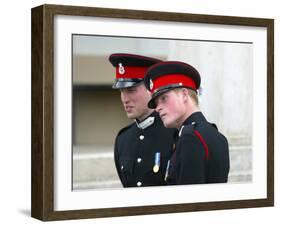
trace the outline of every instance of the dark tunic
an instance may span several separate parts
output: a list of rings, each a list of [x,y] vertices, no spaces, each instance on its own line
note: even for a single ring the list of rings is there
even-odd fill
[[[118,134],[115,143],[114,155],[116,168],[120,179],[124,187],[156,186],[167,184],[164,179],[166,170],[167,162],[170,158],[172,153],[172,149],[174,142],[174,137],[175,129],[169,129],[165,128],[159,116],[155,111],[149,117],[139,124],[136,122],[121,130]],[[153,167],[157,164],[156,161],[157,155],[160,159],[159,171],[155,172],[153,171]],[[146,126],[141,127],[143,122],[146,123]],[[146,121],[150,120],[147,125]]]
[[[208,122],[207,121],[201,112],[196,112],[187,118],[179,132],[179,136],[176,145],[176,149],[171,158],[168,171],[167,183],[172,185],[189,184],[219,183],[227,182],[230,164],[229,161],[229,149],[227,139],[218,131],[216,126]]]

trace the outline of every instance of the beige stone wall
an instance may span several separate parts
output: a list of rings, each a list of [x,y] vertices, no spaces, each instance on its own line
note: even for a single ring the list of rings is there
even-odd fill
[[[131,122],[131,120],[128,120],[126,116],[120,101],[120,94],[118,90],[113,90],[109,87],[101,90],[93,87],[88,87],[85,89],[79,88],[74,91],[74,108],[73,112],[74,128],[74,145],[95,145],[99,146],[103,145],[108,146],[113,146],[115,137],[119,130]]]
[[[84,55],[75,55],[73,58],[73,80],[74,84],[79,85],[106,85],[111,86],[113,82],[114,78],[115,70],[108,60],[108,56],[104,56]]]

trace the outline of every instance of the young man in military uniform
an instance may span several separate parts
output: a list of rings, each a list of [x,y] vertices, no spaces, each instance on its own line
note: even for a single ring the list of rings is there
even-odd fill
[[[154,64],[160,62],[160,60],[143,56],[130,54],[118,54],[110,55],[109,60],[116,69],[116,78],[112,88],[120,90],[121,96],[121,101],[128,118],[136,120],[135,122],[120,130],[115,141],[114,155],[116,168],[120,179],[124,187],[158,186],[166,184],[164,179],[167,163],[171,156],[175,130],[165,128],[158,114],[153,110],[147,107],[148,102],[151,98],[151,94],[146,89],[143,82],[144,74],[149,67]]]
[[[220,133],[215,125],[208,122],[200,110],[198,104],[197,90],[199,89],[201,79],[197,70],[191,66],[182,62],[170,61],[157,63],[147,71],[145,78],[145,86],[152,94],[152,98],[149,102],[148,106],[158,112],[166,128],[177,128],[179,132],[175,150],[168,164],[166,176],[167,183],[172,185],[191,184],[216,183],[227,182],[229,170],[229,151],[227,139]]]

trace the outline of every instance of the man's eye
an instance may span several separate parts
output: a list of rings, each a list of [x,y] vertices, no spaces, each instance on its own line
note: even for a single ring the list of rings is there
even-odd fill
[[[168,100],[166,99],[168,98],[164,95],[165,96],[162,96],[161,100],[164,101]]]

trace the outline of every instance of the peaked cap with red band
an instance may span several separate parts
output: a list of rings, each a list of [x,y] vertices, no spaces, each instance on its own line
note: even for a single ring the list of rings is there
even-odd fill
[[[196,91],[200,86],[201,79],[199,72],[195,68],[188,64],[182,62],[176,61],[167,61],[165,62],[161,62],[156,64],[149,68],[149,69],[146,73],[144,81],[146,87],[152,94],[152,99],[148,102],[148,107],[153,109],[157,107],[156,106],[155,99],[160,95],[172,89],[182,87],[188,88]]]
[[[144,56],[131,54],[120,53],[117,53],[110,55],[109,60],[114,67],[116,67],[116,78],[112,88],[115,89],[125,88],[135,86],[139,83],[143,81],[145,73],[149,67],[157,63],[161,62],[161,60]]]

